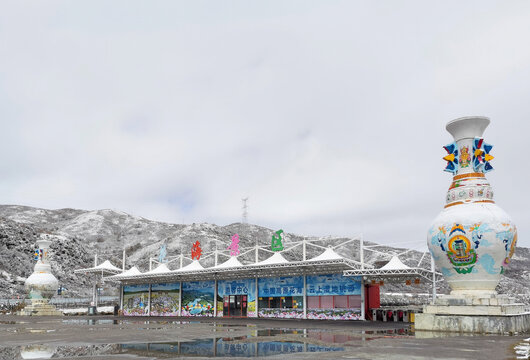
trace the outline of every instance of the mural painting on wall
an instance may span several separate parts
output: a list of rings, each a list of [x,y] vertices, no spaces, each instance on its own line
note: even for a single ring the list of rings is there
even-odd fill
[[[240,254],[239,247],[239,236],[237,233],[233,235],[231,239],[231,243],[229,247],[228,246],[228,250],[230,250],[230,255],[232,256],[236,256]]]
[[[123,291],[123,314],[130,316],[143,316],[148,314],[148,308],[149,286],[148,284],[142,284],[140,285],[128,285],[124,286]]]
[[[283,230],[281,229],[277,231],[272,235],[271,246],[271,250],[274,251],[282,251],[284,248],[282,242],[282,236]]]
[[[218,291],[217,316],[223,316],[223,304],[224,296],[231,295],[247,295],[247,317],[257,317],[256,308],[256,302],[255,279],[241,279],[237,280],[218,280]]]
[[[195,282],[184,282],[182,286],[182,316],[214,316],[214,297],[215,281],[197,281]]]
[[[202,254],[202,251],[199,240],[198,242],[197,240],[193,245],[191,251],[191,255],[192,259],[196,260],[200,260],[200,258]]]
[[[345,277],[339,274],[318,275],[306,276],[306,282],[308,299],[312,296],[347,296],[346,302],[349,306],[338,308],[312,308],[308,306],[307,313],[307,319],[314,319],[341,320],[359,320],[361,315],[360,303],[361,289],[360,277]]]
[[[297,318],[303,318],[303,297],[304,293],[303,288],[303,276],[296,276],[292,277],[258,278],[258,292],[260,299],[293,297],[292,307],[288,308],[269,308],[262,306],[258,306],[259,317]]]
[[[179,308],[180,283],[162,283],[160,284],[153,284],[151,288],[151,316],[177,316]]]

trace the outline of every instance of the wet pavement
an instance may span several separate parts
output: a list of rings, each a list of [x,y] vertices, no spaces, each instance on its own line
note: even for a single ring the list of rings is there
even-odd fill
[[[230,358],[305,359],[311,358],[328,359],[528,359],[528,352],[525,353],[528,335],[500,336],[472,336],[468,335],[415,332],[410,324],[397,322],[376,322],[264,319],[203,319],[107,317],[103,316],[87,317],[38,317],[0,316],[0,359],[58,358],[63,359],[160,359],[183,358],[205,359],[212,358]]]

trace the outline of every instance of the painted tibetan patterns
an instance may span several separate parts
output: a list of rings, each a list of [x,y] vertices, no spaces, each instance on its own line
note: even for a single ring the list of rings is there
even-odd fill
[[[148,314],[148,308],[149,286],[148,284],[142,284],[140,285],[128,285],[124,286],[123,293],[123,314],[130,316],[143,316]]]
[[[214,297],[215,281],[197,281],[195,282],[184,282],[182,288],[182,316],[214,316]]]
[[[256,302],[255,279],[241,279],[237,280],[218,280],[218,307],[217,316],[223,316],[223,300],[224,296],[229,295],[247,295],[247,317],[256,317]]]
[[[293,297],[293,303],[291,308],[277,307],[274,308],[259,306],[259,317],[297,318],[303,318],[303,289],[304,285],[302,276],[298,276],[296,277],[286,277],[264,278],[258,279],[258,296],[263,299],[278,298],[284,299],[287,297]]]
[[[308,300],[307,318],[312,319],[347,320],[356,320],[360,319],[361,293],[361,285],[360,278],[356,277],[354,278],[344,277],[340,274],[319,275],[307,276],[306,281]]]
[[[178,316],[179,305],[180,287],[180,283],[162,283],[160,284],[153,284],[151,289],[151,316]]]
[[[450,227],[438,226],[434,226],[430,229],[431,247],[431,251],[437,261],[440,257],[440,252],[446,256],[455,272],[459,274],[469,274],[483,271],[489,274],[502,274],[507,266],[514,252],[517,240],[517,232],[515,226],[507,223],[495,224],[476,223],[474,224],[454,224]],[[482,254],[478,254],[479,250],[485,248],[489,248],[495,246],[495,239],[504,246],[505,252],[503,259],[496,259],[487,253]],[[452,276],[451,269],[443,266],[441,268],[443,274],[447,277]],[[479,270],[475,267],[479,265]]]

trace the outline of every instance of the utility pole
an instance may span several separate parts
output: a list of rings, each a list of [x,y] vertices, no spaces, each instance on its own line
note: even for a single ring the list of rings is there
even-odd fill
[[[249,197],[246,197],[242,199],[243,206],[242,204],[242,222],[243,224],[247,224],[248,222],[248,205],[247,200],[248,202]]]

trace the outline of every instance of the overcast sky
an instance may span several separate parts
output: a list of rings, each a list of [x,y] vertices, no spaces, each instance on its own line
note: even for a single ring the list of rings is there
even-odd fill
[[[207,222],[223,225],[241,221],[241,198],[249,196],[249,222],[305,235],[356,235],[362,231],[366,240],[425,249],[428,225],[442,209],[452,175],[444,172],[443,146],[452,141],[444,126],[451,119],[471,115],[486,115],[493,121],[483,136],[494,145],[494,171],[488,174],[497,202],[518,224],[520,245],[530,246],[528,139],[530,121],[530,1],[245,1],[1,1],[0,10],[0,202],[48,208],[114,209],[155,220],[180,223]]]

